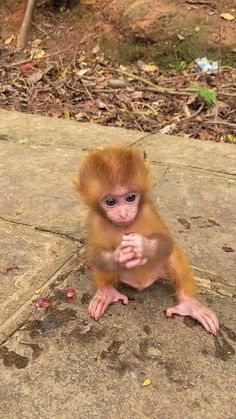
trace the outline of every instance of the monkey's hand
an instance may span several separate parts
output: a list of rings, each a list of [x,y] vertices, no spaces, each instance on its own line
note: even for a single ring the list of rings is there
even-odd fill
[[[113,262],[118,268],[121,267],[127,267],[127,263],[128,264],[136,258],[136,254],[134,248],[133,250],[132,246],[123,247],[120,245],[119,245],[112,255]]]
[[[216,335],[219,330],[219,324],[218,320],[216,316],[212,311],[205,307],[198,301],[194,298],[189,298],[189,297],[174,307],[168,308],[166,311],[166,316],[169,317],[175,314],[185,316],[189,316],[199,321],[208,332]]]
[[[120,246],[122,250],[120,258],[121,261],[125,260],[125,264],[125,268],[132,268],[138,266],[144,265],[150,257],[154,256],[156,251],[157,245],[157,241],[154,239],[148,239],[144,237],[144,236],[140,234],[136,234],[132,233],[133,234],[124,235],[121,242]],[[134,254],[132,258],[126,260],[125,259],[126,254],[130,254],[132,253]]]
[[[122,294],[111,285],[108,284],[108,285],[98,288],[96,294],[90,302],[88,310],[90,315],[96,320],[97,320],[101,317],[102,317],[107,307],[111,304],[120,300],[121,300],[123,304],[127,305],[129,301],[128,302],[128,297]]]

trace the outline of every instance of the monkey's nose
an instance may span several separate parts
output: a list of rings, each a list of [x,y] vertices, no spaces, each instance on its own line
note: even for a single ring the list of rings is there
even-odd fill
[[[127,214],[128,215],[126,210],[125,209],[121,209],[119,213],[120,218],[123,219],[127,218]]]

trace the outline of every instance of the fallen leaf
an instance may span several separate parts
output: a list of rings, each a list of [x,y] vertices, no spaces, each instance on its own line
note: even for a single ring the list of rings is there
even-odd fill
[[[200,27],[198,26],[195,27],[195,32],[199,32],[200,31]]]
[[[76,300],[76,293],[75,288],[67,285],[67,286],[64,287],[65,297],[66,295],[65,302],[68,303],[74,303]]]
[[[99,53],[100,49],[100,47],[99,46],[95,46],[92,50],[92,54],[96,55],[97,54]]]
[[[99,109],[104,109],[108,110],[107,106],[104,102],[100,101],[99,101],[98,105]]]
[[[222,249],[227,253],[235,252],[235,249],[231,248],[233,247],[227,246],[223,246]]]
[[[177,34],[178,39],[182,41],[183,40],[185,39],[183,35],[179,34]]]
[[[223,13],[219,16],[222,18],[229,21],[233,21],[235,18],[232,14],[228,13]]]
[[[43,58],[46,54],[46,52],[44,50],[40,49],[36,50],[38,49],[34,50],[32,50],[31,53],[32,53],[32,57],[39,59]]]
[[[77,74],[79,78],[81,78],[87,73],[92,70],[89,68],[84,68],[86,69],[82,69],[75,73]]]
[[[61,72],[60,77],[62,78],[66,78],[71,72],[70,67],[66,66],[66,68],[65,66]]]
[[[230,134],[226,134],[226,138],[228,142],[232,143],[236,143],[236,136],[235,138],[232,134],[228,133]]]
[[[15,36],[13,33],[10,37],[5,40],[5,45],[8,45],[14,40]]]
[[[141,99],[143,96],[143,92],[138,91],[133,93],[132,92],[131,97],[134,99]]]
[[[47,298],[40,297],[35,300],[35,304],[37,308],[45,308],[49,307],[52,303],[52,300],[51,300]]]
[[[20,89],[21,87],[22,89],[22,84],[18,82],[13,82],[13,84],[15,87]]]
[[[39,71],[35,71],[31,74],[30,74],[28,78],[31,82],[36,83],[41,80],[44,74],[42,70],[37,70]]]
[[[0,87],[0,91],[3,92],[9,92],[13,90],[12,86],[10,85],[1,85]]]
[[[199,138],[204,141],[206,141],[210,140],[211,136],[210,138],[210,135],[207,130],[204,129],[200,129],[199,132]]]
[[[31,45],[34,47],[38,47],[42,42],[42,40],[40,39],[34,39],[36,40],[32,41]]]
[[[152,381],[148,378],[147,379],[146,378],[142,384],[143,387],[146,387],[152,385]]]
[[[189,118],[191,115],[191,113],[187,104],[186,103],[183,107],[183,110],[187,118]]]
[[[169,125],[167,125],[159,130],[160,133],[165,134],[169,134],[173,133],[174,129],[175,131],[176,125],[177,124],[173,123]]]
[[[143,61],[139,60],[138,59],[137,64],[140,69],[141,70],[147,72],[153,72],[158,71],[158,67],[156,65],[152,64],[145,64]]]
[[[32,61],[32,62],[26,64],[20,67],[20,71],[25,72],[31,69],[34,69],[37,63],[36,61]]]
[[[116,88],[123,88],[127,86],[127,82],[123,79],[112,79],[108,80],[108,86]]]
[[[64,118],[66,119],[70,119],[70,114],[69,110],[65,109],[63,115],[64,113]]]
[[[39,295],[41,291],[41,289],[36,289],[35,292],[36,295]]]

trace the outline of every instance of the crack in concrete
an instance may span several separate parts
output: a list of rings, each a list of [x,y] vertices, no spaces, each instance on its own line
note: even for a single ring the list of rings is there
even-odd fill
[[[52,234],[71,241],[74,241],[78,242],[82,244],[83,238],[79,239],[72,237],[69,234],[57,232],[45,227],[39,226],[32,224],[16,221],[3,216],[0,216],[0,219],[11,224],[17,225],[30,228],[33,230],[41,232],[46,233]]]
[[[187,165],[183,165],[172,163],[164,163],[160,161],[156,161],[150,160],[152,164],[170,168],[172,167],[180,169],[194,170],[198,171],[202,173],[209,174],[209,173],[214,176],[214,175],[217,177],[221,177],[224,179],[230,179],[236,181],[236,174],[227,172],[218,171],[210,169],[203,168],[196,166]]]
[[[8,320],[3,323],[0,327],[0,346],[21,327],[25,323],[35,310],[35,306],[31,306],[34,300],[37,296],[33,291],[24,303],[10,316]],[[40,288],[41,295],[49,295],[49,286],[57,281],[58,277],[62,275],[66,277],[70,274],[73,269],[77,256],[72,254],[63,264],[62,266],[55,271],[53,275],[52,275],[44,282]]]

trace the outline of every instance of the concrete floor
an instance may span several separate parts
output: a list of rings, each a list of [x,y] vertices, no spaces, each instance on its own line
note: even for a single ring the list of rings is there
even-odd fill
[[[0,328],[0,382],[1,418],[18,418],[129,418],[219,418],[232,419],[236,417],[235,316],[235,253],[227,253],[221,248],[225,245],[235,247],[236,228],[235,197],[236,152],[233,145],[210,143],[143,133],[22,114],[0,110],[0,241],[1,245],[0,278],[1,287],[0,308],[1,323]],[[194,321],[188,318],[165,319],[163,310],[173,303],[173,290],[162,280],[141,293],[123,286],[130,300],[128,307],[116,304],[109,308],[106,315],[97,323],[87,316],[87,304],[95,290],[84,264],[84,222],[85,210],[80,205],[72,184],[72,179],[86,150],[113,142],[121,144],[137,145],[143,148],[152,162],[155,182],[153,192],[157,204],[172,228],[176,238],[191,259],[199,286],[200,298],[217,313],[221,324],[221,333],[216,337],[209,335]],[[77,300],[72,304],[66,304],[62,290],[66,282],[76,288]],[[48,309],[36,309],[34,300],[39,296],[49,296],[54,302]],[[147,387],[142,385],[147,377],[153,383]]]

